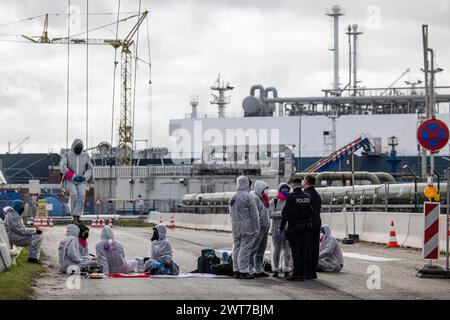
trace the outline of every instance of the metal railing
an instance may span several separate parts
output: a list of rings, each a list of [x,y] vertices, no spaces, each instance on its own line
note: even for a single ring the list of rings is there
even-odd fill
[[[102,179],[129,178],[133,176],[135,178],[144,178],[157,175],[178,176],[187,175],[191,175],[192,171],[192,165],[182,165],[178,166],[172,165],[170,166],[139,166],[116,167],[118,166],[106,167],[98,166],[94,167],[94,179]]]

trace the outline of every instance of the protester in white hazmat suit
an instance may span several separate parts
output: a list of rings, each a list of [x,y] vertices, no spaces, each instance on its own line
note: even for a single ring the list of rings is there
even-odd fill
[[[319,260],[318,264],[317,271],[328,272],[339,272],[342,268],[344,262],[342,252],[339,245],[338,241],[331,235],[331,231],[329,225],[323,225],[320,230],[321,234],[320,245]]]
[[[25,227],[21,215],[24,211],[25,205],[22,200],[14,200],[11,207],[7,207],[6,211],[5,222],[4,220],[5,228],[11,245],[12,244],[21,247],[29,247],[28,262],[35,263],[39,263],[40,251],[42,240],[42,231],[38,229]]]
[[[92,260],[89,256],[80,256],[79,240],[78,238],[80,230],[75,224],[69,224],[66,231],[66,236],[60,243],[58,248],[59,258],[60,271],[64,273],[70,273],[78,267],[78,271],[87,271],[92,268],[97,268],[98,266],[97,262]]]
[[[81,139],[75,139],[72,144],[71,150],[61,156],[60,171],[64,177],[64,185],[70,195],[70,212],[73,217],[75,222],[78,221],[83,212],[86,192],[87,181],[92,177],[93,171],[93,167],[88,154],[83,151],[83,143]]]
[[[260,231],[260,225],[258,208],[257,208],[254,195],[250,194],[250,186],[248,177],[244,176],[237,177],[237,193],[231,197],[229,204],[229,210],[231,222],[231,228],[233,239],[233,254],[232,252],[233,269],[235,278],[248,279],[254,278],[249,273],[250,256],[252,252],[252,248],[256,234]]]
[[[101,239],[96,245],[96,254],[98,263],[102,269],[104,274],[125,273],[136,272],[138,264],[136,260],[128,261],[125,260],[125,256],[124,249],[122,245],[119,241],[114,239],[113,230],[107,226],[102,229],[101,235]]]
[[[285,237],[283,233],[279,231],[282,217],[281,213],[284,207],[288,195],[290,191],[290,186],[286,183],[280,183],[276,198],[271,200],[269,210],[269,216],[272,220],[271,232],[272,240],[272,271],[274,272],[273,276],[278,277],[281,271],[285,273],[285,277],[289,277],[292,270],[292,255],[289,242]]]
[[[268,277],[269,275],[263,271],[264,256],[267,246],[269,227],[270,229],[269,211],[268,209],[270,204],[269,199],[267,194],[268,186],[264,181],[258,180],[255,183],[254,196],[259,215],[260,227],[260,231],[256,235],[252,247],[252,251],[250,257],[250,274],[256,277]]]
[[[149,258],[144,258],[144,265],[143,270],[152,274],[175,275],[179,275],[179,268],[177,264],[173,261],[173,252],[172,247],[167,237],[167,230],[165,224],[159,224],[153,228],[154,231],[151,240],[151,245],[149,254]]]

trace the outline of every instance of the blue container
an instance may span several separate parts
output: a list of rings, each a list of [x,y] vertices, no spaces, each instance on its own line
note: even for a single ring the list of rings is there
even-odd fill
[[[60,217],[64,216],[64,207],[61,201],[56,197],[52,195],[47,195],[49,196],[45,197],[45,200],[47,204],[52,204],[53,206],[52,210],[48,210],[48,215],[54,217]]]
[[[10,191],[0,192],[0,210],[3,210],[4,207],[9,206],[11,205],[14,200],[22,200],[20,192]]]

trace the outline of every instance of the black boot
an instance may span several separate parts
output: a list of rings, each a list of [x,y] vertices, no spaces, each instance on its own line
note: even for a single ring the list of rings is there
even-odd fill
[[[289,281],[305,281],[305,277],[297,276],[293,275],[289,277],[286,279]]]
[[[285,278],[289,278],[290,277],[290,273],[288,272],[284,272],[284,274]]]
[[[238,272],[234,272],[234,276],[233,277],[237,279],[241,278],[240,277],[240,273]]]
[[[269,274],[268,274],[264,272],[260,272],[262,273],[257,273],[255,274],[255,278],[262,278],[269,277]]]
[[[72,224],[80,224],[81,222],[80,217],[78,216],[73,216]]]
[[[278,272],[274,272],[273,275],[273,277],[278,278],[279,277],[279,273]]]
[[[34,258],[28,258],[27,262],[30,263],[38,264],[42,264],[43,263],[39,260]]]
[[[240,273],[240,277],[238,278],[243,279],[254,279],[254,276],[249,274],[250,273]]]

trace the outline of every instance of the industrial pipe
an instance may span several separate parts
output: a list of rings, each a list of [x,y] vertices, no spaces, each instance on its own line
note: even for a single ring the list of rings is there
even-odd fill
[[[316,186],[320,188],[322,180],[341,181],[352,180],[352,172],[319,172],[316,177]],[[375,174],[368,172],[362,171],[358,171],[360,172],[355,172],[354,176],[355,180],[367,180],[374,184],[381,184],[380,180]]]
[[[278,98],[278,93],[276,88],[274,87],[269,87],[264,89],[264,99],[269,98],[269,93],[272,92],[273,99],[274,98]]]
[[[379,179],[381,183],[397,183],[397,182],[394,177],[390,174],[385,172],[373,172]]]
[[[259,90],[261,100],[264,96],[264,93],[265,91],[263,86],[261,85],[253,85],[250,90],[250,94],[251,96],[255,96],[255,91],[258,90]]]

